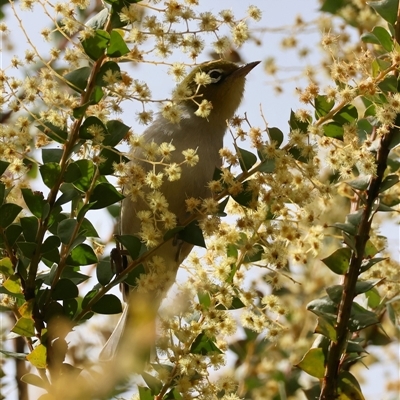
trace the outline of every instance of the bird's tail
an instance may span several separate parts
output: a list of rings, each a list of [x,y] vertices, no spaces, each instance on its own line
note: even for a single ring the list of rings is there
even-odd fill
[[[116,354],[118,345],[124,333],[128,312],[128,304],[124,309],[117,324],[112,333],[103,347],[99,355],[99,361],[109,361],[114,358]]]

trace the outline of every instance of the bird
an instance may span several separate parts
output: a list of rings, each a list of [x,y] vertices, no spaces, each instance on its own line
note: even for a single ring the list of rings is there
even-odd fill
[[[142,143],[159,145],[170,142],[175,149],[170,155],[169,163],[181,163],[183,159],[182,151],[195,148],[198,161],[194,166],[181,165],[180,179],[163,182],[157,191],[162,194],[161,201],[165,200],[168,206],[168,211],[174,214],[177,225],[184,223],[190,215],[187,211],[186,198],[209,198],[212,194],[207,184],[212,180],[215,169],[221,166],[220,150],[223,146],[223,139],[227,129],[227,121],[233,117],[243,98],[246,76],[260,61],[240,65],[226,60],[204,62],[196,66],[177,87],[175,93],[186,94],[186,98],[177,101],[179,121],[172,121],[160,112],[141,136]],[[107,361],[116,357],[117,352],[124,354],[129,352],[135,357],[140,358],[154,342],[154,321],[161,303],[175,280],[179,266],[192,250],[193,244],[172,238],[158,247],[144,263],[145,274],[151,274],[150,283],[154,283],[147,293],[138,293],[132,286],[126,299],[127,304],[114,330],[100,353],[100,360]],[[149,188],[146,196],[132,196],[136,189],[144,187],[133,173],[132,181],[123,186],[125,197],[121,204],[120,229],[122,235],[138,235],[143,229],[143,217],[149,209]],[[129,153],[135,170],[146,174],[153,169],[153,165],[145,160],[143,149],[136,147]],[[198,115],[203,101],[211,105],[209,115]],[[165,233],[162,222],[157,222],[155,229]],[[156,166],[155,173],[162,171],[162,166]],[[199,77],[205,79],[206,84],[201,84]]]

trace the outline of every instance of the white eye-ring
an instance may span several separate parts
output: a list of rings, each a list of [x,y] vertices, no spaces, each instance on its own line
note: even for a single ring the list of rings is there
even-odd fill
[[[212,83],[216,83],[220,81],[223,76],[223,70],[221,69],[213,69],[208,72],[208,74],[211,79]]]

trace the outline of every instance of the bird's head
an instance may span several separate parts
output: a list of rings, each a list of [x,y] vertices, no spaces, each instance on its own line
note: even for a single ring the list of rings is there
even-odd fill
[[[217,121],[223,123],[232,117],[239,106],[243,96],[246,76],[255,66],[259,64],[259,61],[253,62],[240,66],[229,61],[221,60],[203,63],[193,69],[177,88],[175,93],[179,96],[183,95],[190,96],[196,95],[194,99],[183,100],[182,102],[187,109],[194,113],[199,109],[199,104],[206,100],[211,103],[212,109],[206,120]]]

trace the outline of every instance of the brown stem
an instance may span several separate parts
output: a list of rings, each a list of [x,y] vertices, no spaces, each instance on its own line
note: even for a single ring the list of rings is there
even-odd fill
[[[369,234],[372,222],[374,210],[379,193],[380,186],[382,182],[387,165],[387,160],[390,149],[390,143],[395,134],[398,133],[398,128],[392,127],[388,134],[383,137],[376,157],[377,165],[377,172],[375,177],[371,178],[366,194],[366,201],[362,218],[359,225],[357,233],[354,238],[356,251],[352,252],[349,268],[344,278],[342,299],[340,303],[336,326],[337,340],[331,343],[329,347],[320,397],[319,400],[333,400],[337,399],[337,392],[338,378],[342,358],[345,352],[349,333],[348,327],[353,301],[356,294],[356,285],[360,271],[361,264],[363,260],[366,243],[369,239]]]
[[[15,359],[16,369],[16,382],[18,390],[18,400],[29,400],[28,385],[21,380],[22,376],[29,372],[28,367],[27,369],[26,361],[17,358]],[[25,343],[24,338],[20,336],[15,338],[15,353],[24,353],[25,349]]]

